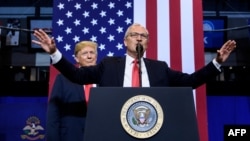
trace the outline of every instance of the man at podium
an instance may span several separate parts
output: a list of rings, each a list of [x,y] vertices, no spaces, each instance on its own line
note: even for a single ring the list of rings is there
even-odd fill
[[[63,57],[59,50],[57,49],[53,38],[49,37],[43,30],[36,30],[33,35],[38,39],[31,41],[41,46],[46,52],[50,54],[52,60],[52,64],[66,77],[72,81],[79,84],[96,83],[101,87],[132,87],[133,70],[133,66],[134,62],[139,62],[139,76],[142,87],[158,87],[177,86],[197,88],[199,86],[203,84],[209,79],[216,76],[221,72],[220,67],[222,63],[226,61],[230,54],[236,47],[236,42],[233,40],[229,40],[222,45],[221,49],[217,51],[217,56],[209,63],[205,66],[198,70],[193,73],[189,74],[174,70],[169,67],[166,62],[162,61],[148,59],[143,57],[144,52],[146,51],[148,47],[149,35],[148,30],[140,24],[135,23],[128,27],[124,37],[124,44],[127,49],[125,57],[108,57],[104,59],[98,64],[96,66],[77,68]]]
[[[88,118],[93,120],[93,117],[101,117],[107,114],[105,110],[108,109],[112,109],[112,114],[114,118],[108,118],[103,123],[101,119],[96,119],[95,122],[87,122],[88,128],[85,139],[90,140],[138,140],[127,135],[120,128],[119,113],[121,113],[121,104],[133,94],[138,94],[151,87],[150,90],[157,89],[157,93],[166,93],[160,96],[167,96],[168,91],[167,87],[191,87],[194,89],[203,84],[211,78],[216,76],[221,72],[220,67],[222,63],[226,61],[229,56],[236,46],[236,42],[233,40],[229,40],[223,44],[221,48],[217,51],[217,55],[209,64],[190,74],[171,69],[166,62],[144,58],[143,55],[148,48],[149,36],[148,30],[140,24],[135,23],[129,26],[124,36],[124,44],[127,48],[125,57],[107,57],[95,66],[78,68],[66,60],[56,46],[54,39],[50,37],[42,30],[38,30],[34,31],[34,36],[38,39],[31,41],[41,46],[51,57],[52,63],[65,77],[74,82],[80,84],[96,83],[100,86],[99,90],[106,94],[113,94],[111,97],[115,98],[115,102],[119,101],[119,106],[114,106],[112,102],[106,102],[104,99],[105,95],[98,94],[98,99],[93,96],[89,104],[89,109],[94,103],[97,109],[88,110]],[[182,93],[181,98],[177,99],[180,94],[175,93],[173,97],[163,98],[158,97],[157,102],[167,104],[167,106],[163,106],[163,111],[168,117],[161,125],[162,130],[157,133],[158,135],[154,136],[152,141],[167,140],[181,140],[192,137],[195,141],[198,140],[195,121],[196,117],[193,105],[185,100],[193,101],[193,96],[190,90],[189,98],[185,97],[188,95]],[[119,87],[127,87],[122,89],[124,94],[122,96],[118,95],[117,96],[118,90],[114,93],[115,89],[119,89]],[[129,117],[130,114],[124,114],[123,119],[130,119],[128,123],[133,123],[132,117]],[[136,128],[125,130],[130,131],[141,136],[141,131],[138,132]],[[144,88],[132,89],[128,87],[148,87]],[[103,89],[113,87],[112,92],[110,92],[110,89],[106,91]],[[163,115],[160,109],[156,115]],[[137,106],[140,107],[143,102],[139,101]],[[173,132],[176,130],[169,130],[169,128],[173,129],[178,129],[178,132]],[[155,131],[155,126],[148,131]],[[101,128],[98,133],[97,134],[96,128]],[[109,131],[103,127],[110,127]],[[181,104],[186,103],[186,106],[180,106]],[[119,128],[118,132],[113,130]],[[125,107],[135,107],[125,105]],[[164,109],[167,107],[173,107],[168,109]],[[174,111],[183,111],[176,113]],[[154,118],[157,122],[160,118],[156,119]],[[139,89],[141,91],[134,92]],[[175,110],[177,108],[183,110]],[[190,127],[190,123],[194,123]],[[105,130],[105,134],[101,132]],[[166,135],[165,131],[169,132]],[[178,102],[175,101],[176,97]],[[180,117],[186,117],[184,119]],[[94,91],[92,94],[95,95]]]

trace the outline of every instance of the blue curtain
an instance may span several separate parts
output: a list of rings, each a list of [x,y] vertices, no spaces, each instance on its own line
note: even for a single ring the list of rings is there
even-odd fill
[[[0,140],[3,141],[23,141],[34,140],[45,141],[45,123],[46,117],[47,101],[47,97],[0,97]]]
[[[228,124],[233,125],[250,124],[250,96],[207,96],[208,112],[208,125],[209,137],[209,141],[223,141],[224,139],[224,125]]]

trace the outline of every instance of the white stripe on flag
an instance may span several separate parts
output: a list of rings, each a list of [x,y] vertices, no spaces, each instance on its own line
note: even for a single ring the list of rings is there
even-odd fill
[[[194,43],[193,24],[193,5],[192,0],[181,0],[181,6],[180,10],[181,16],[181,38],[182,54],[181,52],[182,58],[182,71],[185,72],[190,73],[194,72],[195,68],[194,61]]]
[[[182,55],[182,71],[184,72],[191,73],[195,71],[195,64],[194,55],[194,45],[193,20],[193,1],[191,0],[182,0],[180,1],[181,6],[180,10],[181,16],[181,37]],[[197,91],[193,90],[195,108],[196,110],[196,92]]]
[[[133,6],[134,10],[134,15],[133,17],[134,23],[139,23],[144,26],[146,26],[146,1],[144,0],[134,0],[134,8]]]
[[[169,19],[169,1],[167,0],[158,0],[157,3],[157,30],[158,53],[157,51],[158,60],[162,60],[167,62],[169,65],[170,67],[170,39],[169,26],[170,28]],[[156,48],[157,48],[157,47],[153,47]]]

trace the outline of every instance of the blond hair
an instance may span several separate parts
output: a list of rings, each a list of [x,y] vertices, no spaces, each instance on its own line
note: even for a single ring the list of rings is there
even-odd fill
[[[79,51],[87,46],[89,46],[93,48],[94,48],[96,55],[97,53],[97,48],[98,44],[92,41],[82,41],[78,43],[75,45],[74,55],[75,54],[76,56]]]

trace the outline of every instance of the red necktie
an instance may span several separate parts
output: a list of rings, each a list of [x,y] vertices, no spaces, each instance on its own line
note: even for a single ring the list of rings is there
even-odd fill
[[[88,103],[90,91],[90,89],[92,86],[92,84],[87,84],[87,86],[86,84],[84,89],[85,91],[85,95],[86,103]]]
[[[136,60],[133,61],[132,76],[132,87],[139,87],[140,85],[139,78],[139,74],[138,61]]]

